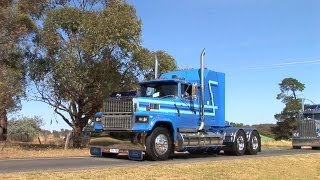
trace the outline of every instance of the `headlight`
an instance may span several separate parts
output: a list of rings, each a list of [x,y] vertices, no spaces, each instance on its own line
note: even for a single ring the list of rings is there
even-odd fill
[[[136,122],[139,123],[147,123],[148,121],[148,117],[146,116],[136,116]]]

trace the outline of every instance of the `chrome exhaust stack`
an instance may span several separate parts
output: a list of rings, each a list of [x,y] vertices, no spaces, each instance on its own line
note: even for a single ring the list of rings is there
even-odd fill
[[[201,87],[200,98],[200,125],[198,129],[198,131],[201,131],[203,129],[204,125],[204,94],[205,96],[204,89],[205,85],[204,84],[204,63],[205,49],[203,49],[203,50],[200,57],[200,81],[201,85],[200,89]]]
[[[155,62],[154,75],[154,79],[157,79],[158,77],[158,59],[156,55],[155,56]]]

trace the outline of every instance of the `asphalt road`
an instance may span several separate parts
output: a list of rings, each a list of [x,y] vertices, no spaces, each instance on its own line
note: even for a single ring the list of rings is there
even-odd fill
[[[120,155],[116,158],[85,157],[75,157],[53,158],[24,159],[0,159],[0,173],[20,172],[39,171],[54,171],[82,169],[97,168],[99,167],[104,168],[112,167],[131,166],[142,166],[162,163],[171,164],[184,163],[188,163],[206,161],[216,161],[232,159],[255,158],[271,156],[276,156],[297,154],[318,153],[320,152],[319,150],[303,149],[296,150],[290,149],[285,150],[264,150],[257,155],[234,156],[214,155],[193,155],[186,153],[177,153],[174,158],[167,161],[158,162],[145,160],[146,161],[136,161],[128,160],[127,155]]]

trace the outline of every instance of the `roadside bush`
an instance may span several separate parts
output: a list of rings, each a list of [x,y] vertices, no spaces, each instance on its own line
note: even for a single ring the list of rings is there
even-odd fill
[[[35,117],[22,117],[18,119],[13,119],[8,121],[8,130],[9,138],[12,140],[16,141],[29,142],[33,140],[41,131],[41,130],[40,126],[43,124],[43,120],[39,117],[37,116],[33,116]]]

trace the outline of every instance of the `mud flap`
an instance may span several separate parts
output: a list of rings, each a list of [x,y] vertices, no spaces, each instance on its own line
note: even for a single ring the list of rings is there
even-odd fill
[[[142,161],[143,159],[143,152],[138,150],[129,150],[128,153],[128,158],[131,160]]]
[[[90,147],[90,154],[94,156],[102,156],[102,153],[101,148],[97,147]]]

